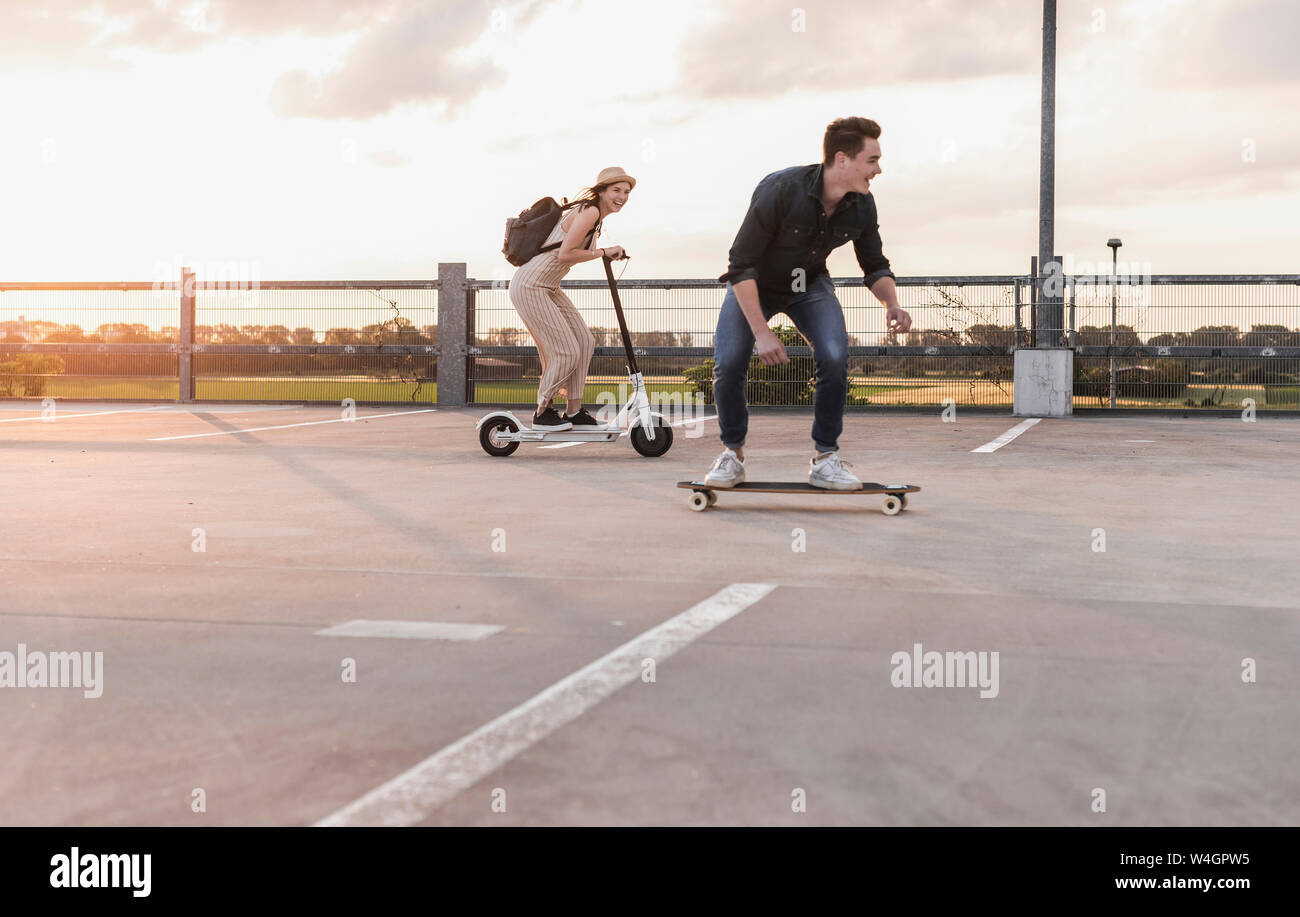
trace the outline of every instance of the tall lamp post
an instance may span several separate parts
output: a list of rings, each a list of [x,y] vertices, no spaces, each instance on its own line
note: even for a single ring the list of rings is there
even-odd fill
[[[1043,0],[1042,60],[1040,130],[1040,180],[1038,276],[1035,281],[1036,291],[1035,327],[1038,347],[1062,348],[1063,314],[1063,300],[1053,289],[1060,281],[1060,265],[1054,262],[1054,159],[1056,32],[1057,0]]]
[[[1112,316],[1110,342],[1112,348],[1116,345],[1117,329],[1117,256],[1118,248],[1122,246],[1122,241],[1118,238],[1110,238],[1106,244],[1112,249],[1113,260],[1112,271]],[[1112,351],[1109,364],[1110,376],[1110,408],[1115,409],[1116,393],[1116,374],[1115,357]]]

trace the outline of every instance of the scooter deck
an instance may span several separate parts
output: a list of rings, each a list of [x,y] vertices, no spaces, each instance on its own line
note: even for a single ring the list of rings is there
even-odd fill
[[[692,490],[688,504],[693,511],[703,511],[715,505],[720,493],[761,493],[838,495],[845,496],[873,494],[885,494],[882,510],[887,515],[896,515],[907,506],[907,494],[919,492],[921,488],[917,485],[895,484],[882,484],[874,482],[863,482],[862,488],[854,490],[835,490],[818,487],[806,482],[746,482],[730,487],[715,487],[699,481],[684,481],[677,484],[678,488]]]
[[[539,430],[523,427],[511,437],[521,442],[574,442],[612,440],[621,437],[626,431],[619,427],[586,427],[559,431]]]

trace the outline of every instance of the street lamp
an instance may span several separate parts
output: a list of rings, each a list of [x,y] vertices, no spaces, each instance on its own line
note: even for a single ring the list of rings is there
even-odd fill
[[[1110,342],[1112,348],[1116,345],[1117,327],[1117,251],[1122,245],[1122,241],[1118,238],[1110,238],[1106,244],[1111,248],[1113,257],[1112,272],[1112,316]],[[1110,358],[1110,408],[1115,409],[1116,391],[1116,376],[1115,357],[1112,351]]]

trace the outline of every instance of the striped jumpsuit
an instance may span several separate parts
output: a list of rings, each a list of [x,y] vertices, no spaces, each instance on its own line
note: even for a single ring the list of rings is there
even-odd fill
[[[537,254],[514,273],[508,288],[510,301],[522,319],[539,351],[542,369],[538,393],[538,411],[544,410],[558,394],[563,393],[577,401],[582,398],[587,374],[595,346],[595,340],[576,308],[559,286],[571,266],[559,262],[557,249]],[[543,245],[562,241],[565,235],[564,224],[571,224],[575,211],[568,213],[558,222]],[[588,250],[596,249],[595,233]]]

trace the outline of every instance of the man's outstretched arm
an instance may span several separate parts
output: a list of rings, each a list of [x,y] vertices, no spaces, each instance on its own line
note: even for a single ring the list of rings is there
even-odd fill
[[[758,264],[773,239],[785,210],[785,203],[777,186],[770,184],[760,184],[751,198],[751,204],[730,251],[728,271],[718,279],[731,283],[739,305],[755,337],[756,352],[761,362],[768,365],[788,363],[789,359],[780,341],[770,329],[762,315],[757,282]]]
[[[904,333],[910,330],[912,324],[910,314],[903,310],[898,303],[895,280],[891,275],[885,275],[880,277],[868,287],[872,293],[884,306],[886,310],[886,321],[887,331]]]
[[[886,309],[886,328],[892,332],[908,332],[912,324],[910,315],[898,305],[895,280],[888,260],[883,253],[883,244],[880,234],[873,200],[869,198],[868,227],[854,243],[855,254],[864,274],[864,283]]]

